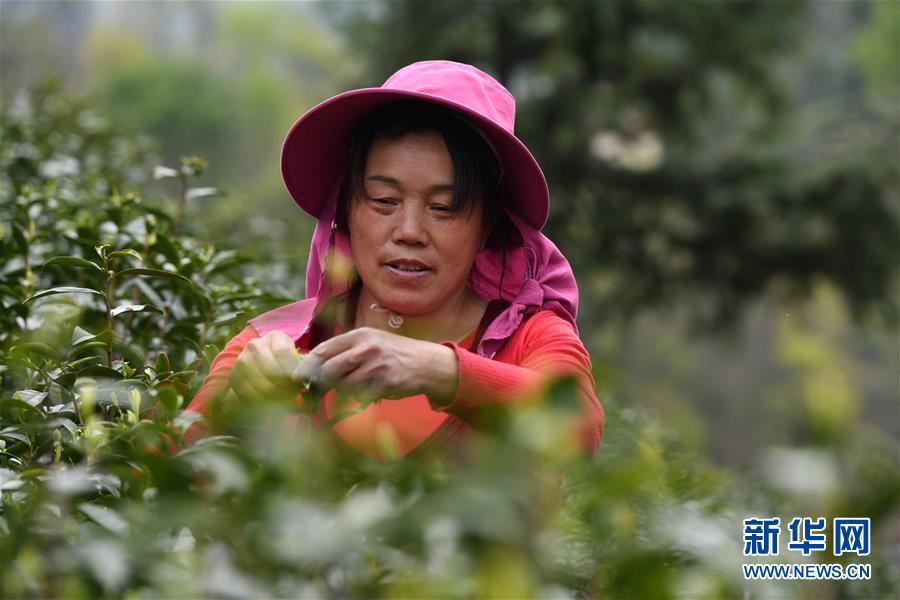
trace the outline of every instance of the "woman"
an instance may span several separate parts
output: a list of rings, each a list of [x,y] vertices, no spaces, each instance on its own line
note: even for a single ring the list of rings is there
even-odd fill
[[[311,380],[326,393],[314,412],[314,424],[334,420],[349,408],[356,412],[334,424],[334,432],[353,448],[380,459],[387,438],[401,455],[460,444],[478,427],[479,415],[487,409],[529,401],[554,376],[569,374],[577,377],[583,409],[577,433],[584,450],[595,452],[602,433],[603,411],[595,395],[590,360],[576,332],[577,289],[571,269],[557,248],[540,232],[547,218],[549,198],[545,178],[530,152],[513,134],[515,100],[501,84],[473,66],[447,61],[423,61],[402,68],[380,87],[349,91],[319,104],[301,117],[285,137],[281,168],[289,191],[300,207],[317,219],[307,271],[306,299],[254,318],[217,356],[201,389],[186,410],[205,413],[212,398],[225,392],[237,402],[286,397],[309,403],[310,393],[301,394],[301,380]],[[189,444],[200,434],[196,428],[188,434]],[[309,354],[301,362],[296,351]]]

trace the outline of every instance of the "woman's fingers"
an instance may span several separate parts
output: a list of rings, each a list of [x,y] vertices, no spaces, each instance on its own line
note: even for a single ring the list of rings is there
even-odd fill
[[[356,369],[360,366],[363,356],[363,352],[356,348],[351,348],[325,360],[320,366],[316,380],[321,383],[327,385],[333,385],[347,377]]]
[[[299,360],[299,354],[296,350],[293,340],[287,335],[282,332],[271,332],[272,339],[269,348],[282,374],[290,374],[296,367]]]
[[[308,354],[301,359],[294,369],[291,376],[292,381],[298,384],[311,381],[319,380],[320,372],[323,361],[320,357],[312,354]]]
[[[263,376],[279,382],[290,381],[290,375],[299,359],[294,350],[293,342],[284,333],[276,332],[280,335],[271,334],[253,341],[247,347],[251,350],[249,358],[251,358],[257,369]]]
[[[281,332],[273,332],[261,338],[251,340],[240,355],[234,366],[230,380],[231,387],[240,395],[260,398],[293,397],[300,389],[291,379],[291,375],[300,360],[290,337]]]
[[[233,369],[230,379],[232,385],[237,391],[245,393],[250,392],[254,392],[260,394],[269,394],[275,387],[273,380],[266,372],[261,369],[257,360],[257,352],[250,350],[246,355],[242,354]]]
[[[341,370],[336,367],[339,363],[332,363],[328,370],[323,373],[323,366],[328,362],[348,350],[352,349],[357,337],[354,330],[334,337],[320,344],[303,358],[293,371],[292,380],[297,383],[305,381],[315,381],[324,385],[334,381],[335,374]]]
[[[454,352],[440,345],[407,338],[371,328],[360,328],[325,341],[304,357],[299,356],[290,337],[280,332],[274,332],[250,342],[238,358],[231,376],[235,393],[264,398],[294,398],[303,384],[313,382],[321,390],[332,388],[347,390],[371,400],[403,397],[420,393],[431,393],[451,398],[456,388],[458,369]]]
[[[253,376],[257,372],[254,366],[248,367],[246,358],[243,362],[237,361],[229,379],[229,385],[239,397],[246,398],[251,398],[260,397],[271,392],[268,381],[262,378]]]
[[[315,356],[321,359],[323,362],[357,346],[380,332],[371,328],[363,327],[333,337],[321,343],[310,352],[310,356]]]
[[[363,327],[332,338],[321,344],[309,354],[304,362],[312,360],[311,364],[302,366],[303,373],[311,373],[318,367],[318,376],[316,380],[324,386],[346,388],[358,393],[365,392],[377,398],[401,397],[410,391],[404,387],[410,374],[407,370],[411,361],[426,360],[420,352],[420,348],[414,348],[410,345],[422,343],[379,330]],[[321,358],[321,367],[316,360]]]

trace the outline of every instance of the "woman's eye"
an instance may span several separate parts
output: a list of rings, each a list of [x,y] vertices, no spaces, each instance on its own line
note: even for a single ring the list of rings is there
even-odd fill
[[[396,201],[388,198],[375,198],[371,200],[376,204],[382,206],[392,206],[396,204]]]
[[[450,214],[454,212],[453,208],[451,206],[443,205],[436,205],[431,208],[435,211],[442,214]]]

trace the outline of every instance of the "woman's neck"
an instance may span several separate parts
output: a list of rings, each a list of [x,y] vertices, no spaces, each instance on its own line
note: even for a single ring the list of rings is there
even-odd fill
[[[455,298],[446,303],[437,310],[426,315],[415,315],[399,314],[403,322],[397,327],[392,327],[389,323],[391,312],[388,307],[370,308],[376,301],[363,285],[357,296],[354,327],[373,327],[417,339],[438,342],[447,340],[458,341],[462,339],[478,326],[483,316],[487,303],[466,288]]]

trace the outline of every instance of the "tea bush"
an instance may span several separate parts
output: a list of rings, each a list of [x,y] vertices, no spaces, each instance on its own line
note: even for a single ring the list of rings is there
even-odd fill
[[[191,422],[180,411],[196,391],[212,357],[249,316],[290,300],[259,290],[239,252],[219,249],[179,232],[188,203],[215,190],[190,186],[205,164],[189,157],[176,167],[154,166],[144,144],[111,131],[89,108],[47,86],[21,96],[2,113],[0,327],[0,593],[6,597],[594,597],[717,597],[803,595],[802,588],[744,582],[741,576],[740,520],[748,514],[774,513],[787,503],[709,464],[677,443],[677,434],[632,410],[622,410],[607,398],[607,432],[599,456],[585,461],[560,436],[576,405],[570,381],[550,387],[544,402],[498,418],[465,465],[437,456],[379,462],[346,453],[325,430],[282,427],[288,407],[261,405],[216,425],[214,433],[188,449],[182,435]],[[179,181],[174,218],[161,199],[145,195],[150,173]],[[890,594],[890,575],[862,591]],[[551,482],[566,474],[561,496]],[[837,590],[853,594],[855,589],[837,581]]]

